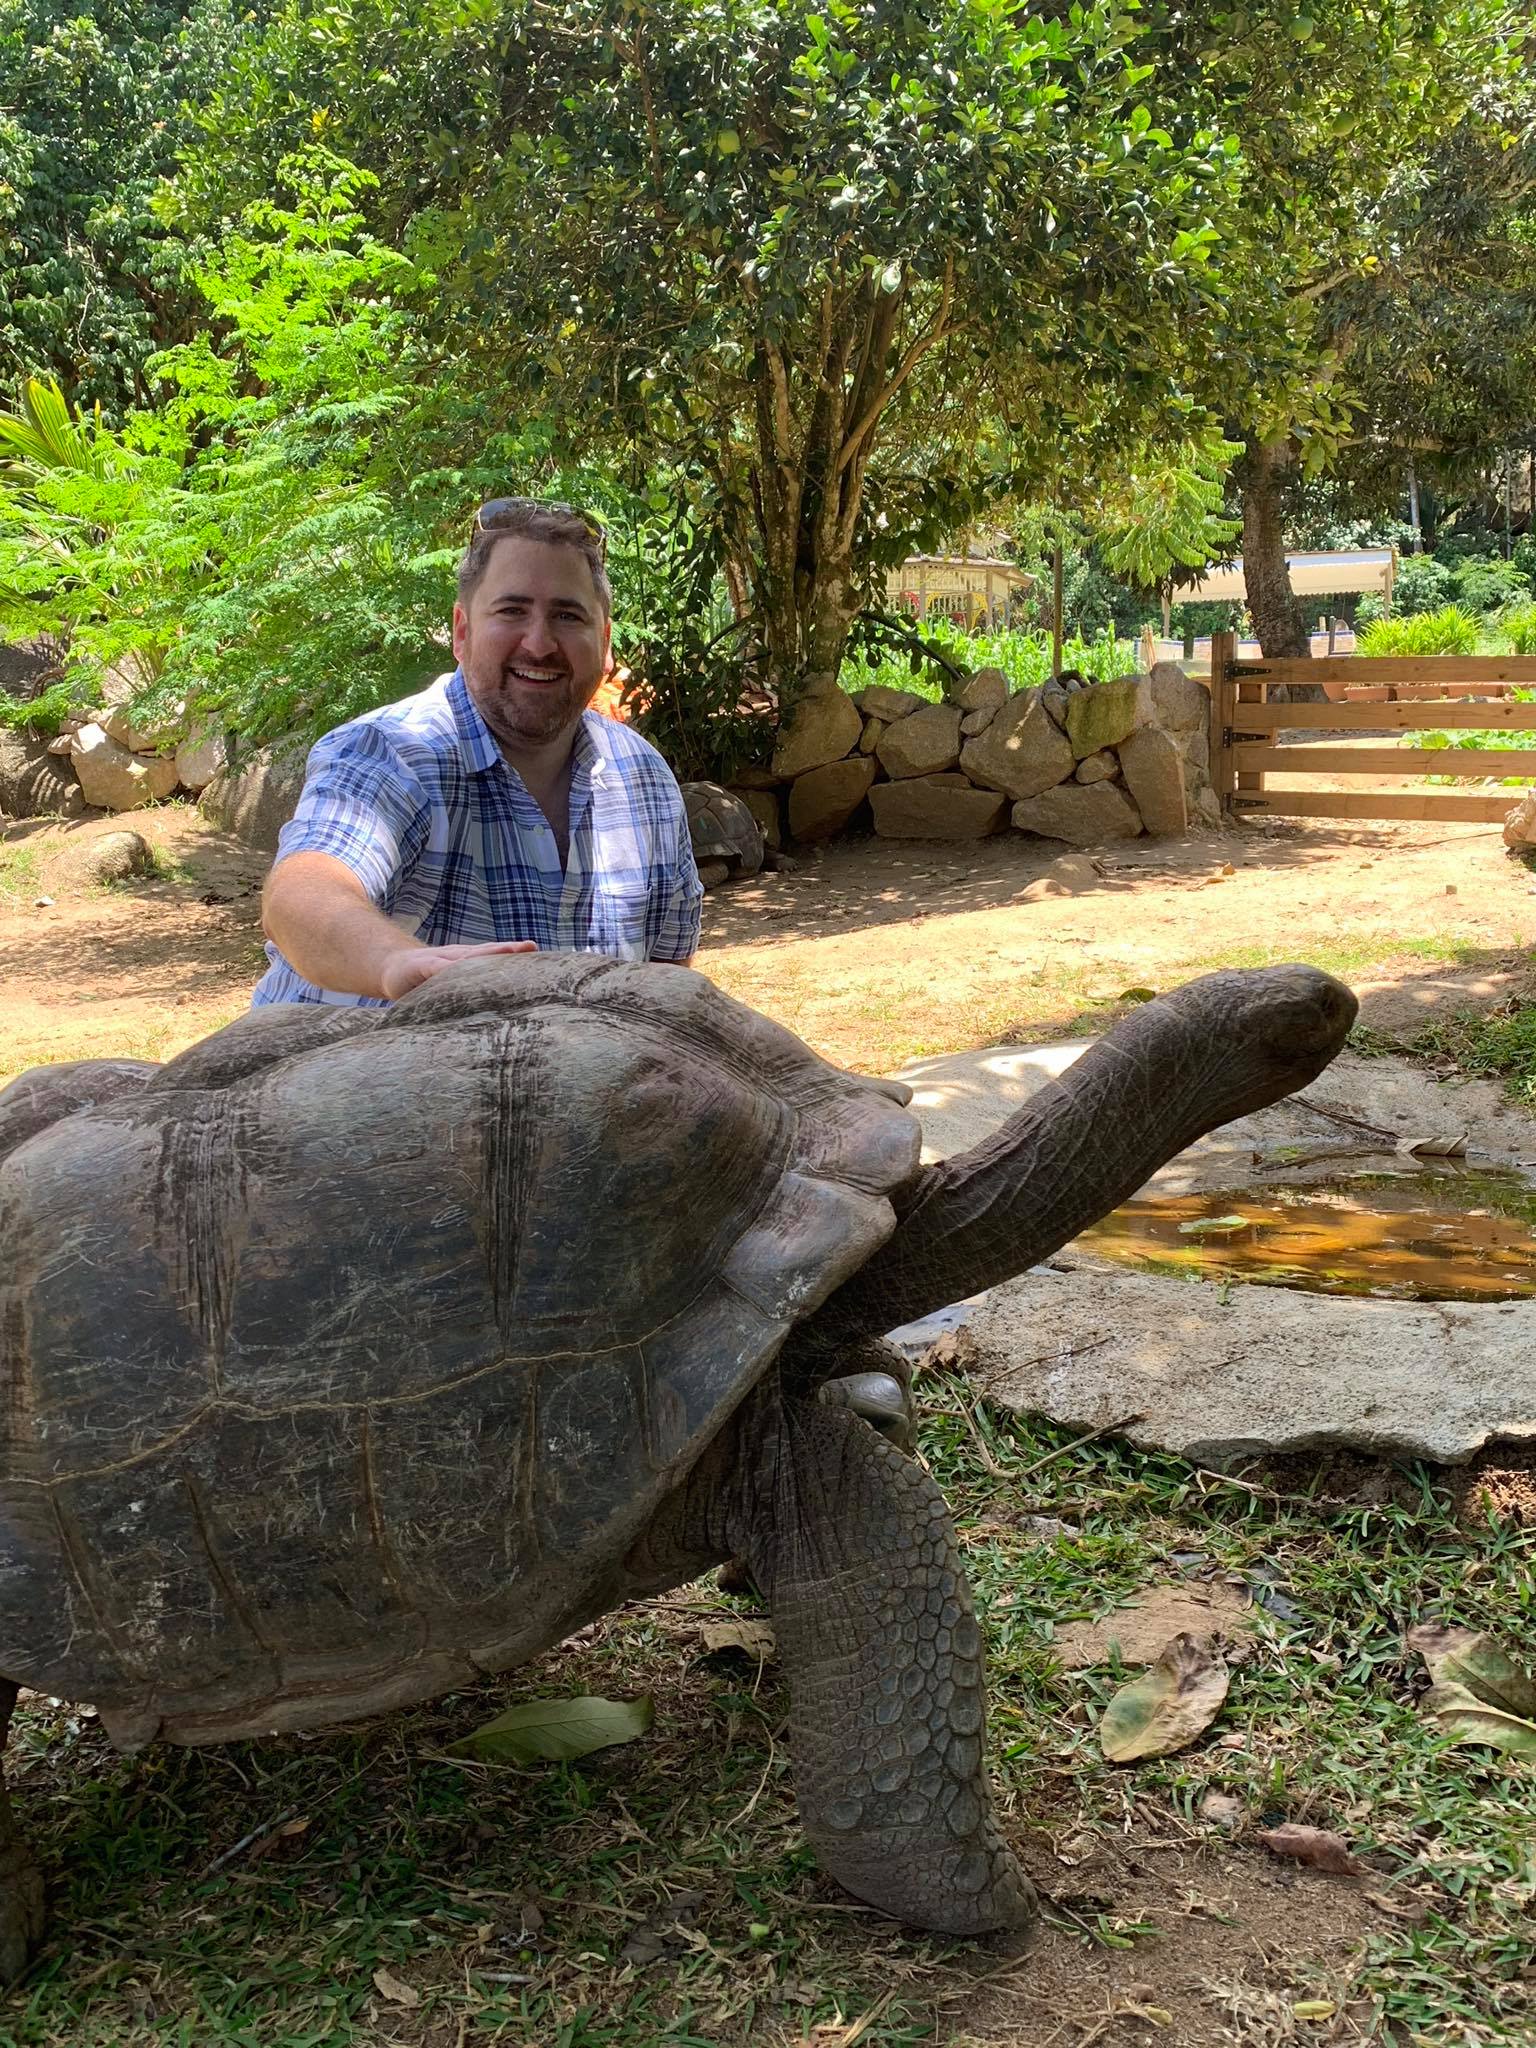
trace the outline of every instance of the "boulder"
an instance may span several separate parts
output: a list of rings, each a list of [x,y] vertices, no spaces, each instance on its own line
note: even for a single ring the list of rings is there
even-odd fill
[[[155,858],[149,843],[136,831],[125,829],[103,833],[93,838],[72,839],[47,864],[47,880],[51,886],[102,886],[154,873]]]
[[[1009,697],[1010,687],[1006,673],[997,667],[984,667],[949,691],[949,700],[965,713],[984,711],[996,712]]]
[[[1505,845],[1516,850],[1536,845],[1536,788],[1525,792],[1515,806],[1506,813],[1502,835]]]
[[[26,730],[0,728],[0,814],[13,818],[56,815],[73,818],[85,810],[86,800],[76,776],[59,760],[50,755],[48,742]]]
[[[1073,773],[1074,757],[1070,742],[1048,713],[1041,690],[1028,690],[1011,695],[982,734],[963,742],[959,764],[970,780],[983,787],[998,790],[1015,800],[1032,797],[1064,780]]]
[[[109,736],[132,753],[150,754],[165,751],[174,751],[180,726],[186,715],[185,703],[176,706],[163,718],[157,720],[136,718],[127,705],[114,705],[101,714],[98,721]]]
[[[769,768],[748,763],[736,770],[733,776],[732,787],[739,789],[770,790],[779,787],[781,778]]]
[[[790,780],[842,758],[858,745],[864,724],[858,707],[846,693],[835,690],[805,694],[793,705],[780,728],[773,757],[773,770],[780,780]]]
[[[1101,888],[1104,881],[1091,858],[1085,854],[1063,855],[1052,862],[1045,872],[1021,892],[1021,900],[1028,902],[1045,901],[1076,896]]]
[[[975,787],[962,775],[937,774],[929,777],[910,777],[878,784],[869,792],[876,834],[891,838],[961,840],[983,837],[1007,827],[1008,799],[1000,793]]]
[[[1000,706],[985,707],[964,713],[961,720],[961,732],[963,737],[973,737],[986,730],[994,721]]]
[[[877,718],[866,718],[858,749],[861,754],[874,755],[880,740],[888,728],[888,721]]]
[[[290,741],[259,749],[232,761],[203,791],[198,807],[209,823],[261,851],[275,852],[281,828],[293,814],[303,785],[307,748],[303,743]]]
[[[1118,747],[1121,769],[1127,789],[1140,812],[1146,831],[1157,836],[1183,835],[1188,827],[1184,759],[1173,736],[1154,724],[1139,728]]]
[[[790,834],[794,840],[809,841],[831,837],[848,823],[868,795],[876,773],[875,760],[864,755],[828,763],[799,775],[790,789],[788,814]]]
[[[1202,825],[1215,828],[1223,824],[1224,816],[1219,795],[1211,782],[1206,779],[1198,782],[1189,798],[1188,807],[1191,817],[1198,820]]]
[[[1144,719],[1142,714],[1147,703],[1144,679],[1134,674],[1092,685],[1068,694],[1065,712],[1066,729],[1075,756],[1081,759],[1099,750],[1118,746]]]
[[[891,725],[881,737],[875,754],[893,780],[940,773],[954,766],[960,758],[962,713],[956,706],[926,703],[922,709]]]
[[[212,725],[205,725],[181,741],[174,756],[178,779],[182,786],[195,794],[200,793],[225,768],[227,756],[223,737]]]
[[[1105,781],[1088,787],[1069,782],[1013,805],[1012,822],[1016,828],[1082,846],[1138,836],[1143,828],[1140,815],[1123,790]]]
[[[1147,700],[1151,720],[1171,732],[1181,734],[1209,727],[1211,701],[1208,689],[1202,681],[1187,675],[1177,662],[1159,662],[1152,667],[1147,678]]]
[[[1039,697],[1044,708],[1053,721],[1064,734],[1067,729],[1067,706],[1073,691],[1061,678],[1049,678],[1039,688]]]
[[[783,841],[779,799],[776,788],[767,789],[739,785],[733,787],[731,793],[737,797],[752,814],[762,835],[765,848],[776,852],[781,848]]]
[[[116,812],[130,811],[170,796],[177,786],[177,772],[173,758],[136,754],[109,735],[102,726],[94,723],[81,727],[74,737],[70,758],[88,804]]]
[[[926,707],[930,700],[918,693],[877,684],[853,693],[852,700],[865,715],[891,723],[904,718]]]
[[[1087,785],[1110,779],[1118,772],[1118,762],[1114,751],[1102,750],[1084,757],[1078,764],[1074,772],[1076,782]]]

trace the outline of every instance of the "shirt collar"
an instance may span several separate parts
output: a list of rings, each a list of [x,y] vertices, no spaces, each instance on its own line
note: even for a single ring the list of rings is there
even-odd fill
[[[492,733],[470,697],[461,669],[455,669],[447,683],[447,698],[463,747],[464,753],[472,772],[482,772],[502,764],[502,755]],[[610,722],[601,714],[589,710],[583,713],[573,739],[573,769],[601,779],[608,761],[602,738]]]

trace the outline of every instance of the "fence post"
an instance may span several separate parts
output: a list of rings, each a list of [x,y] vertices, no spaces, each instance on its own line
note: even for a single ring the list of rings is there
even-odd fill
[[[1236,784],[1235,758],[1232,740],[1236,694],[1232,668],[1235,657],[1236,637],[1230,630],[1211,634],[1211,743],[1212,777],[1224,814],[1230,815]]]

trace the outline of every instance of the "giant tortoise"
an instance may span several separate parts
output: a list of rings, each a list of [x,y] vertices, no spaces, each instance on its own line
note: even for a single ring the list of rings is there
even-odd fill
[[[1198,1134],[1310,1080],[1340,1047],[1356,1006],[1341,984],[1303,966],[1212,975],[1132,1014],[974,1151],[925,1167],[903,1087],[845,1073],[687,968],[537,954],[447,969],[389,1010],[291,1006],[256,1011],[164,1065],[94,1061],[25,1074],[0,1099],[0,1740],[20,1686],[94,1705],[122,1749],[309,1729],[421,1700],[529,1659],[595,1616],[743,1556],[771,1606],[792,1696],[792,1748],[802,1820],[825,1869],[862,1900],[909,1923],[959,1934],[1026,1925],[1033,1894],[994,1822],[983,1763],[983,1648],[943,1498],[924,1468],[819,1387],[879,1358],[881,1332],[1021,1271],[1110,1209]],[[0,1792],[0,1969],[14,1977],[40,1932],[41,1886]]]

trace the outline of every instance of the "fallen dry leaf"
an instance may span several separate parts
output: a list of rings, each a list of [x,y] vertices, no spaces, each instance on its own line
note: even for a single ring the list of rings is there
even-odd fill
[[[704,1650],[708,1655],[736,1649],[759,1662],[770,1662],[776,1657],[776,1639],[772,1629],[767,1623],[747,1618],[704,1624],[700,1630],[700,1639]]]
[[[413,1988],[395,1976],[385,1967],[381,1965],[373,1973],[373,1984],[383,1997],[394,2003],[407,2007],[414,2007],[420,2004],[420,1994]]]
[[[1225,1701],[1229,1685],[1229,1670],[1212,1639],[1180,1633],[1142,1677],[1119,1690],[1108,1704],[1100,1724],[1100,1741],[1106,1760],[1119,1763],[1167,1755],[1182,1749],[1210,1727]]]
[[[1515,1664],[1497,1641],[1485,1633],[1438,1623],[1425,1623],[1409,1631],[1407,1642],[1422,1658],[1436,1686],[1462,1686],[1487,1705],[1517,1718],[1536,1719],[1536,1678]]]
[[[1295,1823],[1285,1823],[1272,1829],[1258,1831],[1257,1839],[1277,1856],[1292,1858],[1320,1871],[1340,1875],[1363,1875],[1366,1867],[1354,1857],[1341,1837],[1330,1831]]]

